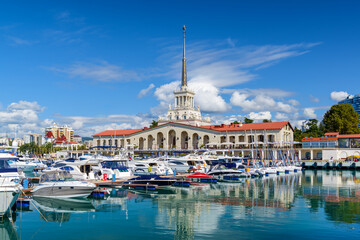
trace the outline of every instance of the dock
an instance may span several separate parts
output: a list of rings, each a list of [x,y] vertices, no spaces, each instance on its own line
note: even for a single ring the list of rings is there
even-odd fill
[[[332,161],[320,160],[303,160],[302,159],[301,164],[304,169],[328,169],[339,170],[343,169],[348,170],[360,170],[360,161],[346,161],[336,160]]]

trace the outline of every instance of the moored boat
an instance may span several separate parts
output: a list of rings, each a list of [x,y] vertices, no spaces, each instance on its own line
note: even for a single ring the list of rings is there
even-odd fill
[[[45,173],[40,176],[40,184],[31,191],[34,196],[38,197],[59,198],[67,198],[86,197],[90,195],[92,191],[96,188],[95,184],[87,182],[83,182],[72,179],[71,174],[65,171],[54,171],[52,172]]]

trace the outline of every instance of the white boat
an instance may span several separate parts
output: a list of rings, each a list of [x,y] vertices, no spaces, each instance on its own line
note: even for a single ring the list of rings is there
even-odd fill
[[[109,159],[103,161],[99,163],[97,167],[93,167],[95,172],[95,176],[100,176],[102,180],[103,179],[106,173],[107,179],[112,179],[114,175],[116,179],[130,178],[132,175],[132,173],[128,165],[128,160],[113,159]]]
[[[167,163],[158,159],[148,159],[150,160],[145,160],[135,161],[129,162],[129,166],[132,170],[133,175],[172,175],[173,171]]]
[[[202,172],[204,173],[210,170],[210,165],[208,165],[206,161],[203,158],[203,157],[196,154],[188,154],[188,155],[180,157],[169,157],[167,158],[168,166],[172,169],[177,171],[178,172],[188,172],[189,169],[197,169],[197,172]],[[180,161],[181,162],[183,163],[181,165]]]
[[[6,158],[10,168],[15,168],[19,171],[30,172],[34,170],[37,166],[38,165],[31,160],[27,159],[21,159],[13,154],[11,153],[0,153],[0,158]]]
[[[95,159],[85,160],[81,160],[69,159],[67,160],[59,161],[53,164],[52,166],[42,170],[42,173],[45,173],[55,171],[67,171],[71,174],[74,179],[79,180],[95,180],[96,178],[94,170],[98,168],[99,161]]]
[[[20,176],[18,173],[16,168],[11,168],[8,163],[8,159],[4,158],[0,158],[0,216],[2,216],[6,214],[9,210],[15,203],[22,190],[22,186],[20,184]]]
[[[242,177],[244,176],[245,170],[246,169],[234,169],[226,167],[226,165],[222,164],[217,164],[207,173],[208,175],[217,176],[218,176],[218,180],[224,180],[227,178],[224,176],[236,176],[237,178]]]
[[[92,183],[79,181],[73,179],[70,173],[66,171],[55,171],[51,172],[45,173],[40,176],[40,184],[31,191],[33,196],[37,197],[60,198],[68,198],[85,197],[89,196],[96,187],[96,185]]]

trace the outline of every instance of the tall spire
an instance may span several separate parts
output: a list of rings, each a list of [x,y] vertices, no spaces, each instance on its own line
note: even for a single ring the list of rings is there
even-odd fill
[[[183,51],[182,68],[182,80],[181,87],[186,86],[187,86],[187,75],[186,66],[185,49],[185,39],[186,27],[184,24],[183,29]]]

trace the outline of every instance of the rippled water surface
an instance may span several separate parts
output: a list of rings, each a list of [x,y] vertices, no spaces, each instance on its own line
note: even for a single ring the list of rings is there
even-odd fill
[[[29,210],[18,211],[14,224],[7,221],[0,226],[0,239],[49,239],[53,240],[62,239],[196,239],[284,239],[288,238],[307,239],[360,239],[360,172],[350,171],[314,171],[308,170],[304,172],[258,179],[253,179],[235,183],[221,183],[193,188],[172,188],[164,192],[150,193],[118,189],[110,189],[111,195],[105,199],[59,200],[45,199],[35,199]]]

